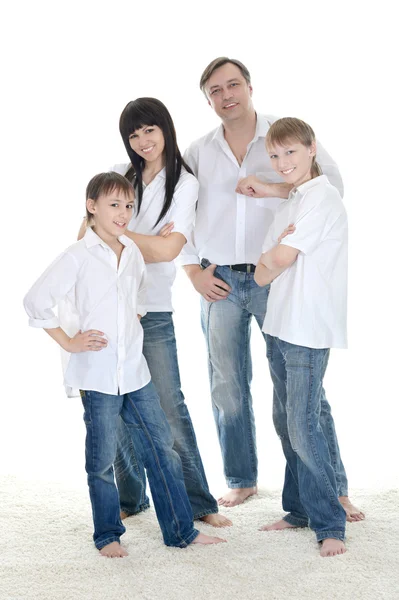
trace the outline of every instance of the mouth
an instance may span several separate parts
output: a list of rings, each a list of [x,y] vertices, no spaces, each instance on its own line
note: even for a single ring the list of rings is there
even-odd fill
[[[141,149],[141,150],[144,154],[148,154],[154,149],[154,145],[150,146],[151,147]]]
[[[122,229],[126,228],[126,222],[118,222],[114,221],[113,223],[118,227]]]
[[[231,109],[237,106],[239,104],[236,102],[232,102],[228,104],[227,103],[224,107],[223,105],[223,109]]]
[[[280,172],[284,175],[288,175],[292,173],[295,169],[295,167],[292,167],[292,168],[284,170],[283,170]]]

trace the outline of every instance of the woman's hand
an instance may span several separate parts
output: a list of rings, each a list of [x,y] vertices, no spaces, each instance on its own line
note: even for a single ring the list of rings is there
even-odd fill
[[[158,234],[159,236],[164,237],[168,237],[168,236],[173,230],[174,226],[174,222],[170,222],[163,226]]]

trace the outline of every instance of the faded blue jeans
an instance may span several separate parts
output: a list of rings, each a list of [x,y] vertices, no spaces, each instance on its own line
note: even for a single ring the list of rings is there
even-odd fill
[[[173,448],[181,458],[185,485],[194,519],[218,512],[217,502],[210,492],[201,459],[192,422],[182,392],[177,357],[177,352],[172,313],[168,312],[149,312],[141,321],[144,333],[143,353],[147,361],[153,382],[160,398],[161,405],[171,429],[174,441]],[[126,514],[134,514],[148,507],[149,501],[145,491],[146,480],[143,465],[142,451],[138,443],[134,442],[127,434],[126,428],[121,420],[118,435],[118,450],[115,465],[115,473],[120,496],[120,507]]]
[[[250,344],[252,316],[262,329],[270,286],[260,287],[255,283],[253,273],[233,271],[227,266],[218,266],[215,271],[215,276],[228,283],[232,290],[226,299],[211,303],[201,297],[201,322],[207,345],[210,385],[213,409],[223,461],[225,477],[229,488],[244,488],[256,486],[257,481],[257,461],[255,425],[251,392],[252,368]],[[337,481],[339,495],[347,495],[347,478],[341,459],[333,418],[323,390],[320,421],[328,443]],[[202,266],[210,265],[209,261],[202,260]]]
[[[132,439],[139,442],[150,485],[156,511],[165,544],[169,546],[185,547],[192,542],[199,533],[193,526],[192,513],[185,488],[180,458],[172,448],[173,440],[170,429],[163,412],[154,386],[151,382],[144,387],[128,394],[115,396],[93,391],[81,391],[87,433],[86,438],[86,467],[94,524],[94,532],[93,539],[98,550],[106,545],[119,540],[125,529],[120,519],[120,510],[118,490],[115,484],[113,464],[116,457],[118,421],[122,418]]]
[[[283,491],[283,509],[288,513],[283,519],[290,524],[301,527],[309,525],[315,532],[318,541],[328,538],[344,540],[345,534],[346,514],[338,499],[337,484],[328,442],[321,425],[321,403],[327,402],[323,387],[323,381],[329,357],[329,349],[315,349],[291,344],[274,337],[267,335],[267,352],[274,389],[273,400],[273,418],[276,431],[280,438],[287,463]]]

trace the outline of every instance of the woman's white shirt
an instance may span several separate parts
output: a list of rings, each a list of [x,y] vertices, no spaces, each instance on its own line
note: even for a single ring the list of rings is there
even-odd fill
[[[170,222],[174,222],[173,233],[181,233],[186,239],[190,238],[194,224],[199,185],[195,177],[182,168],[180,178],[176,185],[171,205],[167,213],[155,227],[164,202],[165,192],[166,170],[162,169],[150,184],[144,187],[140,213],[135,212],[129,224],[128,229],[133,232],[146,235],[157,235],[163,226]],[[148,312],[167,312],[172,311],[172,286],[176,276],[176,269],[174,261],[157,263],[147,263],[147,301],[146,306]],[[123,175],[127,174],[130,164],[116,164],[111,170]]]

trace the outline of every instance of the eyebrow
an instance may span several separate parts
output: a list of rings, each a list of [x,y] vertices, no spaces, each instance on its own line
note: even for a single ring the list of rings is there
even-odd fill
[[[229,80],[225,83],[230,83],[234,81],[239,81],[239,79],[237,78],[233,78]],[[208,89],[211,90],[215,88],[220,87],[222,86],[219,84],[217,84],[212,86]]]

